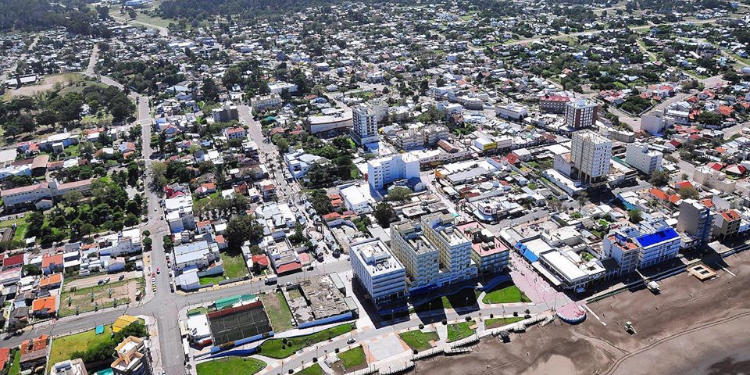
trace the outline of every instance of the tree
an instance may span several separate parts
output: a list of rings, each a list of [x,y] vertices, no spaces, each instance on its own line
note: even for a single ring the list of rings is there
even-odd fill
[[[152,183],[156,189],[160,189],[164,187],[168,182],[166,177],[166,173],[167,167],[163,162],[154,162],[151,166]]]
[[[129,17],[133,20],[136,19],[137,15],[136,11],[132,9],[129,9],[128,12]]]
[[[636,209],[629,211],[628,214],[630,222],[634,223],[635,224],[636,224],[643,220],[641,211],[639,209]]]
[[[393,216],[393,209],[390,204],[385,202],[381,202],[374,208],[373,215],[380,226],[384,228],[388,228],[390,224],[391,220]]]
[[[233,250],[239,250],[241,246],[245,241],[256,242],[262,238],[263,234],[263,227],[257,222],[253,216],[247,215],[240,215],[232,217],[227,226],[226,232],[226,236],[229,240],[229,248]]]
[[[699,196],[699,192],[693,187],[689,185],[685,185],[678,190],[678,193],[682,199],[697,199]]]
[[[204,99],[210,102],[214,102],[218,101],[219,93],[218,88],[212,78],[204,78],[202,83],[202,87],[203,95]]]
[[[149,237],[147,237],[142,240],[142,242],[143,246],[146,251],[150,251],[152,248],[152,239]]]
[[[411,194],[411,190],[407,188],[403,187],[395,187],[391,189],[391,190],[388,194],[386,199],[389,201],[403,201],[407,199]]]
[[[652,185],[657,186],[663,186],[667,184],[669,182],[670,174],[668,171],[664,170],[660,170],[652,173],[651,177],[649,181]]]

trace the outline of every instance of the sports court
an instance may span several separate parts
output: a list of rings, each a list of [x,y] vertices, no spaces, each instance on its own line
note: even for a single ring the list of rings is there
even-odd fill
[[[226,309],[208,314],[208,318],[215,345],[220,345],[237,340],[269,332],[272,330],[269,322],[261,303],[257,302],[233,308]]]

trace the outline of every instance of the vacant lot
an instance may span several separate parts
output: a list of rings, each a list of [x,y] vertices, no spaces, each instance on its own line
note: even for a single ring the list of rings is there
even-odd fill
[[[266,362],[257,359],[251,358],[230,357],[222,359],[203,362],[196,365],[197,375],[212,375],[235,374],[251,375],[259,372],[266,367]]]
[[[64,285],[60,300],[59,316],[62,317],[101,309],[129,303],[135,300],[136,295],[138,291],[143,289],[144,282],[143,278],[133,279],[113,282],[105,284],[82,288],[68,287]]]
[[[104,331],[97,336],[94,329],[77,334],[57,338],[52,341],[52,345],[50,351],[48,364],[51,365],[64,360],[71,359],[72,354],[77,351],[83,352],[87,349],[108,341],[112,333],[110,325],[104,325]]]
[[[525,333],[511,336],[512,345],[503,344],[495,340],[483,340],[470,355],[418,362],[419,373],[442,374],[468,373],[473,374],[729,374],[750,373],[750,337],[744,334],[750,324],[750,309],[747,302],[750,296],[750,251],[728,258],[726,267],[737,276],[718,270],[719,278],[702,282],[685,273],[660,282],[662,294],[655,295],[644,289],[633,292],[625,292],[589,305],[601,321],[589,313],[586,322],[573,326],[558,322],[545,326],[534,326]],[[637,332],[634,336],[624,331],[625,321],[631,321]]]
[[[433,347],[433,343],[439,341],[439,337],[437,332],[423,332],[419,330],[414,330],[399,334],[400,337],[411,349],[419,351],[430,349]]]
[[[224,271],[224,276],[230,279],[239,278],[243,277],[248,274],[248,270],[246,266],[245,261],[242,254],[233,254],[226,252],[222,252],[220,255],[223,263]]]
[[[485,294],[484,298],[482,299],[483,303],[488,304],[512,303],[517,302],[530,302],[530,300],[519,288],[514,285],[508,285],[506,284]]]
[[[274,293],[261,295],[261,300],[269,318],[273,329],[276,333],[285,331],[292,328],[292,321],[293,317],[287,302],[282,292],[278,292]]]

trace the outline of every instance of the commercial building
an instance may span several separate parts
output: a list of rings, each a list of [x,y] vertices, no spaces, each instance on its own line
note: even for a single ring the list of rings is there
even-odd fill
[[[568,128],[577,129],[592,127],[595,123],[598,117],[598,106],[596,103],[590,102],[584,99],[580,99],[573,102],[566,103],[565,108],[565,124]]]
[[[573,133],[571,151],[571,159],[575,173],[580,180],[590,183],[599,182],[605,180],[609,173],[610,169],[610,160],[612,156],[612,142],[608,139],[592,131],[586,130]]]
[[[407,270],[410,290],[428,287],[436,283],[439,276],[439,256],[438,252],[426,239],[418,222],[413,222],[405,221],[391,225],[391,247],[393,253]]]
[[[657,170],[661,169],[662,159],[662,153],[654,150],[649,149],[648,145],[640,143],[632,143],[627,146],[626,159],[627,164],[640,171],[649,175]]]
[[[601,265],[598,260],[583,261],[579,255],[571,250],[560,251],[554,250],[543,253],[539,256],[539,260],[546,270],[552,273],[553,278],[546,275],[555,285],[559,284],[562,288],[567,289],[580,290],[591,282],[601,278],[605,275],[605,270]],[[538,266],[534,266],[538,270],[542,270]]]
[[[491,232],[476,222],[458,224],[457,228],[471,241],[471,259],[477,266],[478,270],[481,274],[488,275],[498,273],[504,271],[509,262],[509,249]]]
[[[558,95],[545,95],[539,99],[539,104],[541,112],[561,114],[564,113],[567,103],[570,102],[570,98],[566,96]]]
[[[524,106],[516,104],[512,104],[501,105],[496,108],[496,115],[506,119],[519,120],[523,119],[524,117],[528,116],[528,109]]]
[[[399,179],[405,179],[418,178],[420,169],[419,159],[410,154],[397,154],[368,161],[367,165],[368,171],[368,182],[374,190],[381,190],[387,184]]]
[[[387,113],[387,109],[384,105],[367,103],[355,106],[352,111],[352,128],[351,135],[353,140],[359,145],[363,145],[378,142],[379,138],[378,133],[378,124]]]
[[[57,180],[53,179],[46,183],[46,181],[36,184],[9,189],[4,189],[0,194],[5,207],[12,207],[24,205],[33,204],[41,200],[59,198],[70,192],[78,192],[82,194],[86,194],[90,192],[91,186],[93,179],[88,179],[66,183],[59,183]]]
[[[380,239],[368,239],[351,245],[349,254],[353,272],[367,292],[376,307],[380,307],[401,299],[406,295],[406,272],[404,267]]]
[[[309,116],[305,123],[307,131],[311,134],[323,133],[328,134],[341,133],[351,128],[353,124],[352,117],[352,112],[348,110],[341,110],[331,109],[320,115]]]
[[[691,199],[684,199],[680,202],[677,229],[686,233],[693,238],[700,244],[705,244],[711,239],[713,220],[710,208],[695,200]]]
[[[640,222],[638,226],[629,226],[618,229],[609,233],[602,241],[602,253],[605,258],[612,258],[618,263],[619,275],[623,275],[653,266],[676,257],[681,245],[681,239],[674,229],[662,221],[658,220]]]

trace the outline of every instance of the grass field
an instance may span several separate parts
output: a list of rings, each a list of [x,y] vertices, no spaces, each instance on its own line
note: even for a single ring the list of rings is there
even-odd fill
[[[345,370],[351,369],[356,367],[361,366],[366,363],[364,351],[361,345],[356,347],[340,353],[337,355],[341,363]]]
[[[464,322],[449,324],[447,328],[447,342],[451,342],[460,340],[468,337],[475,333],[475,329],[470,327],[476,323],[473,321],[467,321],[469,322]]]
[[[311,366],[304,369],[294,374],[295,375],[323,375],[323,371],[320,365],[316,363]]]
[[[85,351],[87,348],[95,346],[108,341],[111,334],[111,327],[105,324],[103,333],[96,335],[94,329],[76,334],[53,339],[49,355],[48,366],[64,360],[71,359],[71,355],[77,351]]]
[[[11,355],[10,367],[8,371],[8,375],[16,375],[20,374],[20,361],[21,355],[20,350],[16,349],[14,349],[11,354],[12,356]]]
[[[352,323],[342,324],[313,334],[302,336],[288,338],[285,344],[283,339],[273,339],[265,341],[260,347],[260,354],[272,358],[279,359],[288,357],[303,348],[344,334],[354,329],[355,325]]]
[[[519,289],[514,285],[508,285],[491,291],[485,294],[483,299],[483,303],[488,304],[510,303],[519,302],[531,302],[531,300]]]
[[[519,317],[509,317],[507,318],[492,318],[485,320],[485,328],[488,329],[493,328],[500,327],[520,321],[525,318]]]
[[[230,279],[243,277],[248,274],[248,270],[243,257],[242,254],[231,254],[227,252],[222,252],[220,254],[223,264],[224,271],[224,275]]]
[[[218,276],[210,276],[200,277],[199,280],[200,285],[207,285],[212,283],[216,285],[218,285],[221,281],[225,280],[225,278],[222,274]]]
[[[259,372],[265,368],[267,364],[263,361],[252,358],[231,357],[222,359],[198,363],[196,367],[197,373],[199,375],[210,375],[233,374],[238,374],[251,375]]]
[[[435,342],[439,341],[439,335],[435,332],[423,332],[419,330],[414,330],[412,331],[404,332],[399,335],[404,342],[411,348],[415,350],[420,351],[430,349],[433,347],[430,341],[434,341]]]
[[[4,221],[0,222],[0,228],[12,227],[15,223],[16,229],[12,240],[23,240],[28,229],[29,225],[27,221],[27,215],[20,218],[9,220]]]
[[[468,307],[477,305],[477,299],[479,292],[473,289],[462,289],[462,290],[454,294],[433,299],[428,302],[415,307],[415,311],[426,311],[438,309],[443,309]]]
[[[292,321],[293,317],[287,302],[282,292],[277,292],[273,294],[265,294],[260,296],[274,332],[282,332],[292,328]]]
[[[95,310],[94,302],[98,302],[98,310],[114,306],[116,300],[118,306],[124,304],[131,302],[131,295],[135,299],[135,290],[143,290],[145,282],[143,278],[139,278],[113,282],[84,288],[79,288],[73,291],[63,286],[63,291],[60,298],[60,306],[58,316],[63,317],[76,314],[76,308],[78,308],[78,314]],[[112,295],[110,298],[109,291],[110,287],[112,290]],[[93,291],[93,300],[90,296]],[[70,304],[67,302],[70,297]]]

